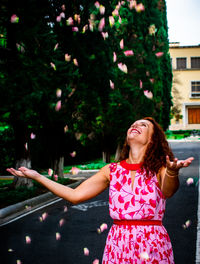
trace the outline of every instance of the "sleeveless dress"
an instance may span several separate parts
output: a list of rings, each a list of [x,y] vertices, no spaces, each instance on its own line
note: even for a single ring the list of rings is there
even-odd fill
[[[111,218],[119,220],[158,220],[162,221],[164,214],[166,200],[160,189],[156,174],[146,177],[145,171],[140,169],[136,171],[134,182],[132,187],[131,171],[116,163],[112,163],[110,166],[110,177],[109,200],[109,211]],[[150,263],[155,264],[173,264],[174,262],[172,247],[168,234],[163,225],[119,225],[113,224],[108,234],[102,262],[102,264],[146,264]]]

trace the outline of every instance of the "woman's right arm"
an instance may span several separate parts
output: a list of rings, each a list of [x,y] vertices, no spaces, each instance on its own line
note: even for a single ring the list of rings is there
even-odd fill
[[[78,204],[79,203],[90,199],[96,196],[105,190],[109,185],[109,176],[110,172],[109,165],[106,165],[101,169],[94,175],[86,180],[77,187],[73,189],[69,187],[58,183],[47,178],[47,177],[40,174],[36,171],[28,169],[24,167],[22,167],[17,170],[16,170],[12,168],[6,170],[15,176],[29,178],[35,180],[39,183],[41,184],[54,194],[74,204]]]

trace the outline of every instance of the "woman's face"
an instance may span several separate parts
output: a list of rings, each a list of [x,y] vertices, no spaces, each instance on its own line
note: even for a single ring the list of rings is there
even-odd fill
[[[149,143],[151,140],[151,139],[153,132],[153,125],[150,121],[146,120],[137,120],[137,121],[133,123],[130,127],[127,132],[127,141],[129,145],[132,141],[134,143],[139,142],[144,145]]]

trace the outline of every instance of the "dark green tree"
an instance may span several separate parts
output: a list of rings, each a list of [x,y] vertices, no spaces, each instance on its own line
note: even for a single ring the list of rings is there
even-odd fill
[[[81,139],[84,143],[91,135],[102,143],[102,151],[106,154],[106,161],[109,162],[110,152],[116,147],[117,143],[123,143],[125,132],[130,124],[136,119],[146,116],[152,116],[166,129],[170,123],[169,114],[171,103],[171,89],[172,75],[169,54],[165,1],[147,1],[143,0],[138,3],[134,1],[111,2],[101,1],[101,6],[98,2],[92,3],[87,10],[90,10],[90,22],[88,26],[91,30],[85,34],[86,44],[90,47],[88,51],[83,43],[81,50],[83,50],[80,60],[85,55],[82,65],[84,65],[80,70],[82,77],[81,81],[82,93],[79,91],[82,101],[78,108],[75,124],[76,128],[82,135]],[[81,30],[79,29],[75,36],[81,36]],[[103,82],[99,80],[103,71]],[[98,46],[95,42],[94,39],[98,39]],[[88,58],[93,58],[93,63],[89,60]],[[91,69],[95,64],[95,70]],[[93,81],[96,76],[95,85]],[[101,53],[101,58],[97,57]]]
[[[64,129],[66,121],[69,116],[68,109],[63,106],[61,112],[59,106],[73,90],[70,85],[74,84],[73,79],[77,74],[77,67],[73,64],[67,64],[63,53],[57,44],[56,37],[52,29],[54,21],[50,20],[50,14],[53,18],[52,12],[57,13],[52,8],[49,1],[40,2],[36,0],[23,3],[20,1],[5,1],[3,7],[4,11],[4,15],[1,19],[1,27],[8,42],[4,45],[2,54],[7,54],[2,58],[1,69],[1,121],[6,121],[14,130],[15,139],[16,167],[24,165],[30,167],[30,156],[29,147],[31,133],[38,135],[41,131],[49,139],[46,151],[50,150],[52,163],[56,173],[58,161],[63,154],[64,145],[62,141],[64,137]],[[19,184],[24,181],[20,179]],[[70,107],[70,103],[66,104]]]

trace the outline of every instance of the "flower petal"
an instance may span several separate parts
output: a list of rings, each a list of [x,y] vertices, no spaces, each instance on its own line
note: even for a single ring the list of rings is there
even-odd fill
[[[26,243],[26,244],[30,244],[31,242],[31,238],[28,236],[25,237]]]
[[[84,255],[87,256],[89,255],[89,251],[88,248],[84,248],[83,251],[84,249]]]

